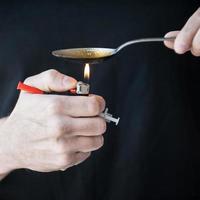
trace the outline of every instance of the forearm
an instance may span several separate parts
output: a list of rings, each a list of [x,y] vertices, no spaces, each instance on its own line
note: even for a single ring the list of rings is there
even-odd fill
[[[2,125],[5,121],[7,117],[3,117],[5,118],[0,118],[0,128]]]
[[[9,173],[10,172],[5,172],[2,170],[1,169],[1,165],[0,168],[0,181],[4,179]],[[0,131],[1,129],[1,128],[6,119],[6,116],[5,118],[1,118],[0,121]],[[1,155],[1,154],[0,153],[0,155]],[[1,160],[1,159],[0,158],[0,160]]]
[[[0,181],[1,181],[10,173],[6,173],[4,174],[0,174]]]

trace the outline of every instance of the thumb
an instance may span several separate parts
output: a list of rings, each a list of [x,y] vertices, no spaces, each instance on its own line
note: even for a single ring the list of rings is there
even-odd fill
[[[164,41],[165,46],[171,49],[174,49],[174,41],[170,40],[165,40],[167,41]],[[170,37],[176,37],[179,33],[181,31],[172,31],[168,33],[165,35],[165,38]]]
[[[28,78],[23,82],[26,84],[35,87],[43,91],[48,92],[53,92],[51,91],[58,92],[63,92],[76,87],[76,85],[77,81],[73,78],[63,74],[53,69],[52,69],[45,71],[37,75],[32,76]]]

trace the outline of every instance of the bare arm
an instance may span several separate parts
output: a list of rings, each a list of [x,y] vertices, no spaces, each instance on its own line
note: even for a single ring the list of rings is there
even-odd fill
[[[3,118],[0,118],[0,126],[5,122],[6,118],[7,117]]]
[[[94,95],[89,95],[88,97],[78,96],[56,95],[39,95],[21,92],[18,100],[14,109],[8,117],[0,120],[0,181],[4,178],[11,172],[17,169],[29,169],[41,172],[48,172],[68,169],[68,168],[81,163],[89,157],[92,151],[99,149],[103,144],[103,134],[106,129],[106,124],[105,120],[97,116],[105,109],[105,103],[102,97]],[[52,92],[50,91],[60,92],[69,90],[76,87],[76,80],[55,70],[49,70],[26,79],[25,83],[34,87],[36,87],[46,92]]]
[[[3,172],[1,169],[0,171],[0,181],[7,176],[9,172]],[[6,120],[6,116],[5,118],[1,118],[0,121],[0,129],[2,125]]]
[[[6,173],[4,174],[0,174],[0,181],[1,181],[10,173]]]

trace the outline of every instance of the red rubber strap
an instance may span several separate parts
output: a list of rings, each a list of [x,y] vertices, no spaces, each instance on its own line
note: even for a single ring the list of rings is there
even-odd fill
[[[69,93],[76,94],[76,88],[68,90],[71,92]]]
[[[37,88],[30,86],[27,85],[21,82],[19,82],[17,88],[17,90],[20,90],[28,92],[34,94],[43,94],[45,93],[41,90]]]

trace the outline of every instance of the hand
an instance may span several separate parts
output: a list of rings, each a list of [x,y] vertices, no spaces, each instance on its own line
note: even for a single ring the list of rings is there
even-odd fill
[[[103,144],[103,138],[102,134],[105,132],[106,128],[105,120],[97,116],[105,109],[105,103],[102,97],[94,95],[91,95],[87,97],[81,96],[44,95],[34,94],[30,94],[22,91],[16,105],[10,116],[5,120],[0,128],[0,174],[5,174],[13,170],[21,168],[25,168],[41,172],[47,172],[65,169],[82,162],[90,156],[90,152],[99,149]],[[70,77],[64,75],[54,70],[50,70],[26,79],[25,83],[38,88],[44,91],[49,92],[54,91],[59,92],[66,91],[76,86],[76,80]]]
[[[165,41],[165,45],[169,48],[173,49],[179,54],[183,54],[188,51],[192,51],[190,52],[195,56],[200,56],[200,7],[190,18],[182,29],[183,30],[177,31],[173,31],[166,34],[165,37],[170,37],[177,36],[175,42],[173,42]]]

